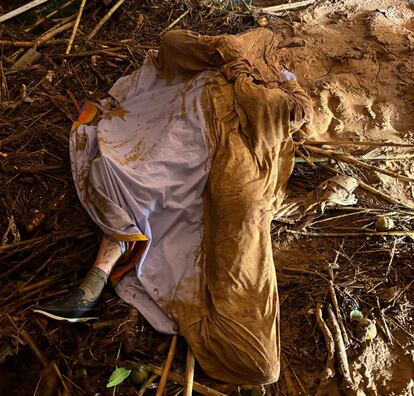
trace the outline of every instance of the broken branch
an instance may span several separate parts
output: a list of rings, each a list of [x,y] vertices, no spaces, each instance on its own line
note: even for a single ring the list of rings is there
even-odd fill
[[[185,11],[176,19],[161,32],[160,35],[164,33],[173,27],[180,21],[190,12],[190,8],[189,8]]]
[[[327,349],[327,359],[325,368],[321,375],[321,383],[334,376],[335,374],[334,362],[335,346],[334,340],[332,334],[329,329],[323,318],[322,311],[322,305],[319,301],[316,304],[316,309],[315,314],[318,325],[323,334],[325,341]]]
[[[115,11],[123,4],[125,0],[118,0],[118,1],[107,13],[96,26],[89,35],[88,34],[87,40],[91,40],[99,31],[102,27],[110,18]]]
[[[395,178],[404,181],[412,183],[414,182],[414,179],[406,176],[395,173],[395,172],[380,168],[376,166],[368,164],[348,154],[339,153],[329,150],[322,149],[310,146],[303,146],[308,150],[314,153],[329,157],[349,164],[357,165],[366,169],[384,174]]]
[[[409,204],[403,203],[403,202],[391,197],[391,196],[380,191],[364,182],[358,178],[354,176],[351,177],[354,177],[359,183],[359,187],[363,188],[363,189],[372,193],[382,198],[388,202],[405,207],[409,209],[413,209],[414,208],[408,205]],[[321,164],[320,163],[316,164],[323,169],[325,169],[335,174],[345,175],[346,176],[344,173],[337,170],[325,164]]]
[[[343,320],[342,316],[340,312],[339,306],[336,295],[333,283],[334,282],[330,281],[329,286],[329,290],[332,302],[337,318],[337,319],[341,332],[345,345],[346,347],[349,343],[349,340]]]
[[[337,321],[331,305],[329,304],[327,309],[328,313],[328,324],[333,335],[334,341],[335,341],[336,353],[338,361],[338,365],[339,371],[343,378],[345,386],[348,388],[352,388],[353,382],[351,378],[345,347],[341,332],[339,325]]]
[[[69,40],[67,48],[65,53],[68,54],[69,54],[73,44],[78,28],[82,15],[86,2],[86,0],[82,0],[81,4],[80,5],[79,11],[76,18],[71,35],[70,39]]]
[[[189,345],[188,344],[187,349],[186,368],[185,377],[184,390],[183,395],[186,396],[191,396],[193,391],[194,371],[195,362],[195,358],[193,353]]]
[[[273,13],[277,13],[290,10],[301,8],[310,5],[316,1],[317,0],[306,0],[302,1],[291,3],[273,6],[262,8],[260,9],[264,12]]]
[[[294,234],[306,236],[321,237],[349,237],[372,236],[407,236],[414,237],[414,231],[400,231],[378,232],[359,232],[341,233],[337,233],[311,232],[291,230],[286,230],[286,232]]]
[[[174,335],[172,339],[169,351],[161,377],[160,382],[157,389],[156,396],[162,396],[164,392],[164,390],[166,383],[171,367],[172,363],[175,353],[177,341],[177,335]]]

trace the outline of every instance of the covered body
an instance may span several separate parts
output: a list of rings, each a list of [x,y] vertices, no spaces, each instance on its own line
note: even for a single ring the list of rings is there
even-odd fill
[[[93,219],[105,233],[119,240],[135,240],[144,245],[143,253],[132,270],[115,287],[119,295],[138,309],[157,330],[167,333],[180,333],[186,338],[202,368],[213,378],[235,384],[265,384],[278,380],[280,355],[278,295],[270,235],[270,223],[284,196],[284,189],[293,167],[294,151],[291,136],[292,128],[311,118],[311,102],[296,81],[280,82],[280,71],[278,41],[272,32],[266,29],[256,29],[238,36],[202,36],[186,31],[174,31],[165,35],[159,52],[149,52],[142,69],[118,81],[109,93],[118,102],[115,108],[102,108],[102,117],[96,125],[80,125],[71,136],[71,157],[75,183],[81,200]]]

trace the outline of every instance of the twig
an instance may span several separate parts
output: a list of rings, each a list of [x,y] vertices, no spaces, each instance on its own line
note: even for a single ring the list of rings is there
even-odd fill
[[[1,83],[0,92],[0,102],[2,102],[9,101],[10,97],[9,96],[9,91],[7,81],[7,79],[4,73],[3,65],[3,61],[4,60],[0,59],[0,79]]]
[[[34,48],[36,48],[43,45],[58,34],[63,32],[71,28],[75,22],[74,21],[70,21],[61,26],[60,26],[55,29],[50,30],[50,31],[43,35],[35,41]]]
[[[66,91],[72,102],[78,113],[79,115],[82,111],[81,108],[73,93],[68,89],[66,89]]]
[[[372,193],[382,198],[388,202],[393,203],[393,204],[402,206],[409,209],[414,209],[414,208],[407,204],[403,202],[391,197],[391,196],[380,191],[364,182],[358,178],[354,176],[353,176],[359,183],[359,187],[363,188],[363,189]],[[335,174],[338,174],[348,176],[342,172],[335,169],[325,164],[322,164],[318,163],[317,165],[323,169],[325,169]]]
[[[226,395],[209,387],[201,384],[197,382],[193,382],[193,390],[198,393],[208,396],[224,396]],[[171,372],[168,375],[168,379],[181,385],[184,386],[185,380],[183,376],[177,373],[169,371]],[[143,365],[134,362],[126,361],[116,363],[120,366],[132,369],[140,369]],[[163,371],[160,367],[150,364],[144,366],[146,367],[148,371],[158,375],[162,375]]]
[[[86,0],[82,0],[81,4],[80,5],[79,11],[76,18],[70,38],[68,44],[67,48],[65,53],[68,54],[70,53],[74,40],[78,30],[78,28],[82,15],[86,2]]]
[[[285,385],[286,389],[286,392],[288,396],[296,396],[299,394],[293,381],[292,376],[291,378],[289,367],[286,359],[284,355],[282,355],[281,370]]]
[[[160,382],[157,389],[156,396],[162,396],[163,394],[167,379],[170,371],[176,348],[177,340],[178,337],[175,334],[172,339],[169,351],[161,377]]]
[[[55,372],[57,376],[61,381],[65,390],[69,395],[69,390],[62,376],[58,367],[55,362],[49,363],[45,356],[42,353],[36,343],[30,335],[25,329],[21,329],[19,334],[23,341],[25,341],[28,346],[33,353],[45,369],[50,369]],[[54,385],[50,387],[54,389]]]
[[[305,0],[303,1],[302,1],[291,3],[273,6],[262,8],[261,7],[261,11],[266,12],[273,13],[277,13],[290,10],[304,7],[310,5],[316,1],[317,0]]]
[[[339,371],[343,378],[346,388],[352,388],[353,382],[351,378],[345,347],[342,337],[340,328],[337,321],[334,313],[330,304],[328,306],[328,324],[333,335],[338,363]]]
[[[44,208],[37,213],[32,218],[27,225],[26,228],[27,231],[31,232],[33,231],[42,224],[45,219],[47,214],[51,211],[56,209],[61,206],[61,205],[66,198],[66,193],[62,193],[49,205],[45,208]]]
[[[349,237],[372,236],[407,236],[414,237],[414,231],[400,231],[378,232],[359,232],[341,233],[337,233],[311,232],[291,230],[286,230],[286,232],[294,234],[306,236],[321,237]]]
[[[185,11],[176,19],[161,32],[160,35],[164,33],[168,30],[175,26],[178,22],[179,22],[189,13],[191,9],[189,8]]]
[[[114,5],[101,20],[88,36],[86,40],[91,40],[99,31],[102,27],[110,18],[115,11],[123,4],[125,0],[118,0]]]
[[[300,387],[303,395],[307,395],[305,394],[307,393],[300,379],[296,373],[294,369],[286,358],[285,356],[285,360],[287,364],[290,371],[293,375]],[[301,394],[299,391],[298,394]]]
[[[18,8],[0,17],[0,23],[13,18],[31,9],[48,1],[50,0],[33,0],[33,1]]]
[[[393,338],[388,326],[383,310],[380,311],[380,316],[381,322],[384,328],[384,332],[387,338],[391,345],[393,345]]]
[[[51,55],[52,58],[70,58],[81,57],[92,56],[102,54],[106,54],[119,51],[124,49],[122,47],[118,47],[116,48],[98,49],[94,50],[78,52],[69,54],[61,54]]]
[[[326,365],[324,370],[321,374],[321,384],[327,380],[335,375],[334,359],[335,351],[335,345],[334,340],[332,334],[329,329],[323,318],[322,311],[322,305],[319,301],[316,304],[316,309],[315,314],[318,325],[323,334],[328,352],[327,357]]]
[[[386,275],[385,273],[385,278],[388,278],[389,273],[391,269],[391,267],[395,253],[396,249],[397,239],[395,239],[394,242],[393,247],[391,251],[390,258],[387,268]]]
[[[329,284],[329,291],[337,319],[341,332],[345,345],[346,347],[349,343],[349,340],[344,323],[342,316],[340,312],[339,306],[336,295],[333,282],[332,279]]]
[[[341,146],[377,146],[400,147],[414,147],[414,144],[397,143],[389,142],[364,141],[339,140],[331,141],[322,141],[304,140],[303,143],[308,146],[318,145]]]
[[[316,168],[316,166],[313,162],[313,159],[304,155],[301,151],[297,150],[295,150],[295,153],[299,155],[302,158],[295,157],[295,163],[304,162],[305,162],[309,165],[314,168]],[[303,159],[302,160],[302,161],[299,160]]]
[[[135,330],[139,316],[139,312],[136,308],[131,306],[128,313],[127,318],[119,327],[120,329],[122,325],[123,334],[122,335],[123,347],[127,353],[133,353],[136,339],[136,334]]]
[[[195,357],[189,345],[187,348],[186,368],[185,377],[184,390],[183,395],[186,396],[192,396],[193,387],[194,375]]]
[[[59,369],[59,368],[55,362],[52,362],[51,364],[54,370],[61,382],[63,386],[64,390],[64,396],[68,396],[72,394],[71,393],[68,388],[64,379]]]
[[[136,396],[143,396],[151,384],[155,381],[158,376],[157,374],[154,374],[150,376],[141,387],[137,393],[136,392]]]
[[[406,176],[395,173],[395,172],[380,168],[376,166],[368,164],[348,154],[339,153],[329,150],[322,149],[310,146],[303,146],[308,150],[314,153],[329,157],[347,163],[360,166],[366,169],[384,174],[406,182],[414,183],[414,179]]]
[[[61,170],[63,166],[59,165],[51,165],[49,166],[41,166],[23,167],[19,167],[13,166],[5,167],[2,169],[6,172],[10,173],[29,174],[34,174],[52,171]]]
[[[66,43],[68,39],[58,39],[56,40],[51,40],[44,42],[39,43],[35,41],[20,41],[4,40],[0,40],[0,46],[10,46],[26,48],[30,48],[36,45],[37,47],[42,46],[46,46],[59,44]]]
[[[18,333],[21,337],[26,343],[30,349],[45,369],[49,366],[49,363],[45,356],[43,355],[33,339],[25,329],[23,329]]]

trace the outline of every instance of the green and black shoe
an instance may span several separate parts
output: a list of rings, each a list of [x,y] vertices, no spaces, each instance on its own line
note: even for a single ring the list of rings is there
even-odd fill
[[[84,323],[96,320],[98,320],[101,312],[101,305],[99,299],[89,301],[85,299],[85,293],[82,289],[78,288],[71,293],[62,297],[57,298],[46,305],[42,305],[36,306],[33,312],[44,315],[52,319],[74,323]]]

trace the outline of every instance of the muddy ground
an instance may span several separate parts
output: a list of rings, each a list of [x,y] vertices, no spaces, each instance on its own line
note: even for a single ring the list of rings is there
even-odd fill
[[[72,182],[68,157],[68,138],[70,127],[83,103],[103,97],[116,79],[140,67],[148,47],[158,47],[163,30],[189,7],[191,11],[173,27],[194,30],[204,34],[237,33],[258,25],[261,15],[282,39],[302,39],[305,45],[280,52],[285,62],[313,98],[316,114],[314,122],[304,132],[308,139],[328,141],[329,145],[319,147],[350,154],[367,164],[412,178],[414,147],[394,147],[388,143],[414,145],[414,32],[414,9],[406,0],[336,1],[318,1],[306,8],[272,16],[238,2],[133,1],[127,0],[91,42],[84,39],[107,11],[99,2],[88,2],[72,53],[91,51],[95,53],[63,59],[66,44],[48,45],[40,48],[41,57],[31,65],[16,71],[11,66],[27,51],[11,45],[3,45],[0,72],[0,200],[0,395],[71,394],[76,395],[115,394],[104,386],[119,359],[163,365],[171,338],[156,333],[108,287],[104,295],[104,316],[93,325],[74,326],[52,322],[33,315],[30,310],[34,304],[64,293],[78,283],[93,262],[101,236],[78,202]],[[362,395],[414,395],[413,285],[414,280],[412,235],[414,211],[413,183],[362,166],[329,157],[327,161],[313,166],[302,162],[297,164],[289,185],[289,196],[301,197],[338,172],[352,176],[381,192],[383,196],[359,187],[355,192],[358,202],[346,208],[336,205],[311,213],[304,219],[295,223],[275,221],[272,231],[280,295],[283,363],[281,381],[262,390],[269,395],[357,394]],[[336,358],[333,377],[320,384],[328,354],[325,339],[315,317],[316,303],[329,304],[329,282],[333,284],[350,343],[346,351],[353,385],[346,387]],[[21,18],[0,26],[1,40],[33,41],[66,16],[58,15],[28,32],[24,31],[35,22],[30,18]],[[196,380],[230,394],[256,394],[257,390],[233,389],[212,382],[197,367]],[[359,310],[366,321],[378,331],[373,340],[351,320],[351,311]],[[380,215],[393,220],[395,234],[378,234],[374,224]],[[185,368],[185,341],[180,339],[173,370],[182,374]],[[129,379],[114,391],[119,395],[134,395],[140,387]],[[182,388],[170,382],[166,394],[178,394]],[[363,141],[368,145],[345,145],[344,140]],[[69,38],[69,29],[54,38]],[[302,146],[303,155],[311,154]]]

